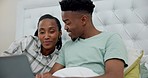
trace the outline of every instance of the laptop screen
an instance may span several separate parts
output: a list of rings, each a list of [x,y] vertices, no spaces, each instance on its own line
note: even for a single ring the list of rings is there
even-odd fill
[[[0,78],[34,78],[34,76],[32,70],[31,70],[29,62],[27,56],[23,55],[16,55],[14,56],[10,56],[0,57]]]

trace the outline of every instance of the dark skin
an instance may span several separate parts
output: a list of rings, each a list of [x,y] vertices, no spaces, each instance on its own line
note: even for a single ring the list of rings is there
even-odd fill
[[[94,26],[92,22],[91,15],[86,13],[81,13],[69,11],[63,11],[62,14],[62,18],[65,24],[65,30],[70,34],[68,35],[72,38],[71,39],[79,38],[77,37],[83,38],[85,39],[96,35],[101,33],[101,31],[98,31]],[[105,62],[105,72],[104,74],[99,76],[93,77],[91,78],[124,78],[124,62],[118,59],[110,59]],[[64,66],[58,63],[55,63],[55,64],[49,72],[43,74],[43,77],[41,75],[37,75],[36,78],[57,78],[59,77],[56,77],[52,76],[53,73],[61,69],[65,68]],[[79,78],[83,78],[81,77],[76,77]]]
[[[46,56],[47,56],[52,53],[54,52],[56,45],[57,42],[59,37],[61,36],[61,31],[58,30],[58,27],[56,21],[53,19],[44,19],[39,22],[38,31],[38,37],[40,40],[42,45],[41,49],[41,53]]]

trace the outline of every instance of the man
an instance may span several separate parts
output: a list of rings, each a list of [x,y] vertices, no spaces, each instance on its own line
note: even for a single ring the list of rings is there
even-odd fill
[[[98,78],[124,78],[124,67],[128,66],[127,65],[127,52],[124,44],[120,36],[116,33],[100,32],[102,31],[97,30],[93,24],[92,20],[92,16],[93,10],[95,6],[91,0],[62,0],[60,3],[61,8],[62,12],[62,19],[65,24],[65,29],[68,33],[71,38],[72,39],[64,44],[66,45],[63,46],[59,55],[59,57],[56,63],[53,67],[50,72],[45,73],[43,76],[48,78],[51,77],[52,74],[58,70],[65,68],[72,67],[85,67],[90,69],[96,73],[100,75],[95,77]],[[38,75],[39,78],[42,76],[40,75]]]

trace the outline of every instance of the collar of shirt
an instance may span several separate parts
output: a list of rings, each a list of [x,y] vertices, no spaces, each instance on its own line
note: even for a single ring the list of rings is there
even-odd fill
[[[55,54],[58,55],[59,54],[58,49],[55,49],[53,53],[47,56],[42,55],[41,50],[41,43],[39,39],[37,39],[39,38],[34,36],[34,38],[33,38],[36,42],[35,47],[36,45],[35,51],[41,55],[42,56],[48,58],[50,57],[51,59]]]

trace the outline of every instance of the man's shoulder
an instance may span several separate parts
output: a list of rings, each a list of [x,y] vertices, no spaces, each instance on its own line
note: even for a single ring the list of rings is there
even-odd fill
[[[103,36],[108,36],[109,37],[117,35],[120,36],[120,34],[116,32],[102,32]]]

